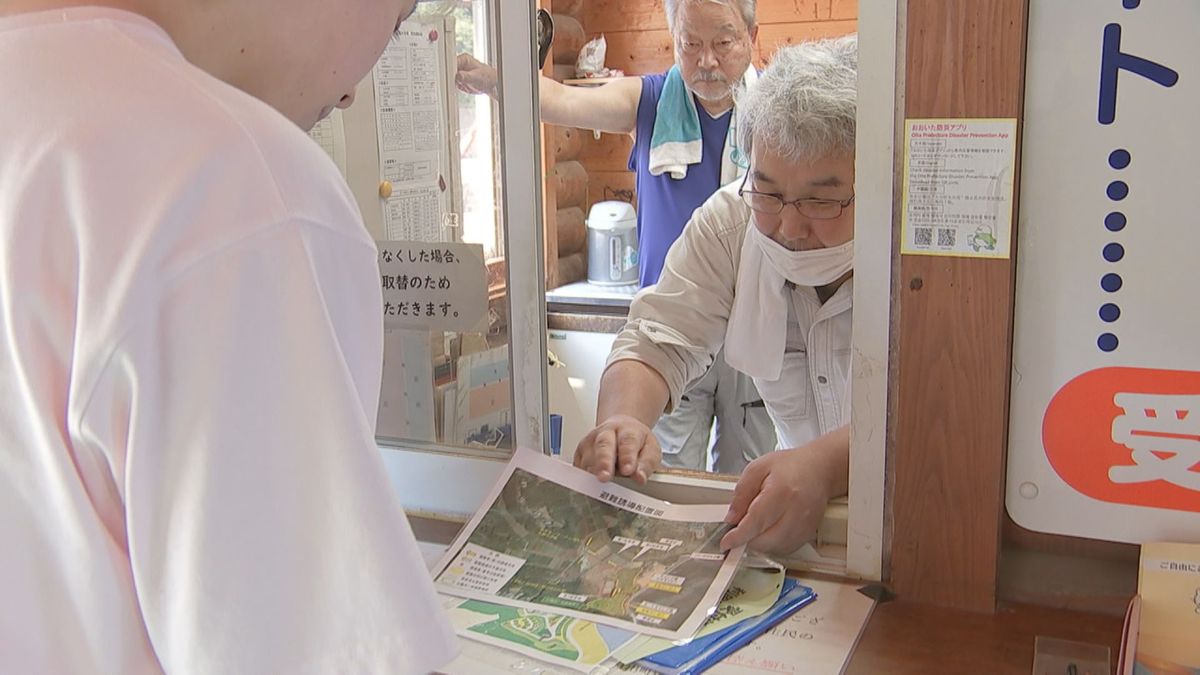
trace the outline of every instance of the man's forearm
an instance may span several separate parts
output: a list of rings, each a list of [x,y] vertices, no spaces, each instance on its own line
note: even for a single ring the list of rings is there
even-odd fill
[[[543,75],[539,79],[539,104],[542,123],[566,126],[574,126],[570,113],[568,98],[567,86]]]
[[[539,103],[542,122],[549,124],[595,130],[612,133],[630,133],[636,128],[637,108],[641,90],[641,79],[635,77],[623,78],[595,87],[578,87],[568,86],[541,75],[539,79]]]
[[[848,483],[850,436],[850,428],[848,424],[815,439],[810,443],[793,451],[807,454],[826,478],[825,482],[831,498],[848,494]]]
[[[649,427],[653,427],[663,413],[670,398],[669,390],[665,380],[657,371],[640,361],[624,360],[612,364],[605,371],[601,380],[596,420],[598,424],[616,415],[626,415],[639,420]]]

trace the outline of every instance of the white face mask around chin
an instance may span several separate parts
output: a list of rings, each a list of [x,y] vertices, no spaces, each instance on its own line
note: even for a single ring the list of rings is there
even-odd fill
[[[753,245],[759,248],[770,265],[787,280],[799,286],[815,287],[827,285],[839,279],[853,268],[853,240],[835,247],[798,251],[789,250],[763,233],[751,222],[748,226],[746,245]]]
[[[750,221],[742,248],[733,304],[726,330],[726,361],[733,367],[756,378],[772,381],[780,378],[784,355],[788,313],[785,280],[799,286],[816,287],[832,283],[850,271],[853,265],[853,240],[836,247],[803,251],[790,251],[762,233]]]

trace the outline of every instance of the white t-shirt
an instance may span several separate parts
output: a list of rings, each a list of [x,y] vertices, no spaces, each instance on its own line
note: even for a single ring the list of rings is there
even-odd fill
[[[321,149],[275,110],[187,64],[163,30],[141,17],[112,10],[78,8],[0,18],[0,606],[0,673],[404,673],[429,671],[451,660],[456,648],[408,524],[389,486],[373,437],[382,361],[382,318],[376,247],[363,227],[349,190]]]

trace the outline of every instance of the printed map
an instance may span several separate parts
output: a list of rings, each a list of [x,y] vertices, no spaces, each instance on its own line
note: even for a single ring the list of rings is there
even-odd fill
[[[673,521],[626,509],[547,480],[522,469],[515,469],[460,551],[437,577],[438,584],[544,607],[551,612],[567,610],[584,615],[621,619],[645,627],[676,631],[699,607],[721,570],[725,557],[718,544],[728,526],[720,522]],[[514,613],[502,630],[511,631],[516,624],[539,635],[555,632],[557,626],[511,623],[522,616]]]
[[[635,637],[634,633],[580,619],[474,600],[463,601],[459,599],[447,609],[450,619],[458,631],[478,640],[530,654],[542,659],[574,668],[589,668],[604,661],[617,649]]]

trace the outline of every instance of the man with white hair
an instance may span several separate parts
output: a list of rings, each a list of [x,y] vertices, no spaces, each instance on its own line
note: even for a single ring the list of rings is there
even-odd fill
[[[758,28],[755,16],[755,0],[666,0],[664,9],[674,45],[675,64],[666,73],[620,79],[598,87],[571,87],[542,76],[539,83],[541,121],[552,124],[634,135],[635,142],[627,165],[636,175],[640,281],[643,287],[657,283],[668,251],[695,210],[720,187],[736,180],[744,170],[745,156],[737,147],[737,93],[758,76],[751,61]],[[751,379],[727,367],[720,353],[706,374],[691,385],[671,415],[664,417],[654,429],[668,466],[706,470],[710,421],[717,416],[716,470],[737,473],[749,460],[775,449],[774,431]],[[496,95],[496,72],[465,53],[459,56],[457,82],[463,91]]]
[[[755,460],[745,469],[735,491],[728,520],[738,525],[721,542],[726,548],[745,543],[764,551],[791,552],[813,537],[828,500],[847,491],[849,448],[849,373],[852,289],[857,38],[851,36],[781,48],[740,106],[740,142],[752,158],[745,180],[719,190],[697,211],[668,255],[660,282],[634,299],[628,322],[616,340],[601,385],[596,427],[579,443],[574,462],[605,481],[619,474],[644,482],[662,461],[649,429],[663,412],[676,405],[688,382],[700,377],[722,345],[730,365],[754,377],[783,449]]]

